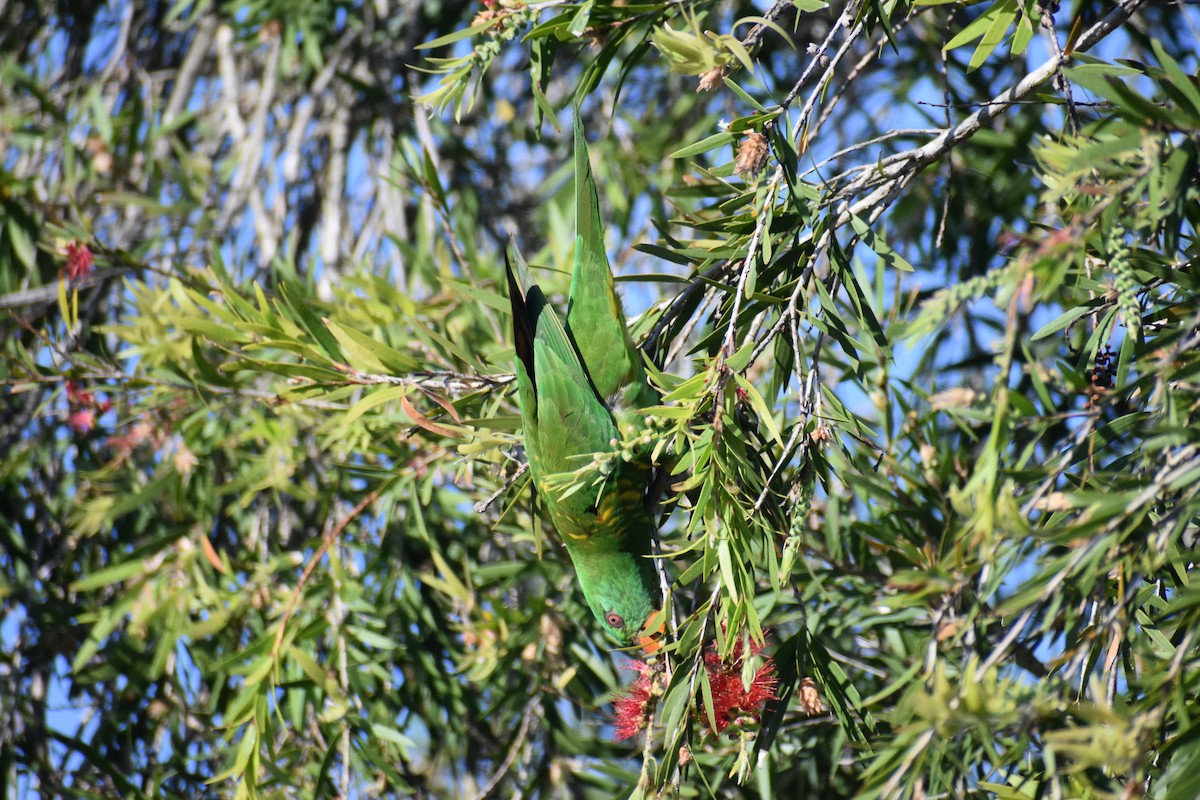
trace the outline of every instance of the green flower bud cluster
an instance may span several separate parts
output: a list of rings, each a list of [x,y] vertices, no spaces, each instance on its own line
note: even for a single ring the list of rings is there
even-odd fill
[[[676,30],[665,24],[651,34],[652,45],[668,60],[671,70],[679,74],[690,75],[699,75],[718,67],[728,65],[733,59],[732,53],[722,47],[714,37],[700,32],[694,19],[689,19],[690,29]]]
[[[1009,267],[1006,267],[990,270],[984,274],[948,288],[945,294],[945,303],[947,308],[952,308],[962,303],[977,299],[999,288],[1009,272]]]
[[[1108,252],[1108,264],[1112,272],[1117,305],[1123,322],[1128,332],[1135,340],[1139,337],[1141,325],[1141,310],[1137,295],[1140,285],[1130,261],[1130,248],[1125,239],[1124,227],[1118,226],[1109,233]]]

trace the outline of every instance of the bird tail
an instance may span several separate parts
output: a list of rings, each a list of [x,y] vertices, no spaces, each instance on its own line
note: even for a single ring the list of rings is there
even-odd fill
[[[570,291],[566,327],[600,396],[608,401],[616,391],[633,382],[645,382],[642,360],[627,331],[625,316],[617,295],[604,243],[604,229],[599,207],[597,187],[593,177],[581,119],[577,107],[574,111],[574,154],[577,224],[575,262]]]

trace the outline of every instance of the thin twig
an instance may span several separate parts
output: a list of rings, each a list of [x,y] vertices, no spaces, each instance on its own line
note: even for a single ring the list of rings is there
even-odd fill
[[[535,699],[527,705],[523,714],[521,724],[507,752],[504,760],[477,796],[475,800],[483,800],[495,790],[503,778],[511,768],[521,748],[524,744],[531,724],[535,714],[535,710],[540,700]]]
[[[927,144],[884,159],[877,169],[861,173],[857,178],[834,192],[829,199],[831,203],[852,198],[869,189],[875,189],[852,205],[842,207],[834,226],[839,227],[855,216],[861,216],[877,206],[886,206],[887,199],[927,165],[935,162],[959,144],[972,136],[1005,110],[1030,94],[1059,71],[1070,58],[1069,52],[1052,56],[1014,85],[954,127],[944,130],[941,135]],[[1145,0],[1122,0],[1113,10],[1080,37],[1076,46],[1077,52],[1089,49],[1114,31],[1140,7]]]
[[[510,489],[514,484],[529,468],[529,464],[527,461],[520,464],[516,471],[505,481],[504,485],[499,488],[485,499],[474,504],[473,508],[476,514],[481,514],[487,510],[495,501],[499,497]]]
[[[376,385],[380,384],[400,386],[408,386],[428,390],[437,388],[451,394],[467,394],[479,391],[490,391],[504,387],[516,379],[514,374],[502,374],[494,376],[474,376],[451,372],[417,371],[401,376],[361,372],[344,366],[334,364],[336,369],[346,375],[347,383],[366,385]]]
[[[1004,637],[993,647],[992,652],[975,673],[975,683],[979,684],[983,681],[993,667],[1007,656],[1010,647],[1032,619],[1034,608],[1030,607],[1024,612],[1008,630]],[[1036,661],[1041,673],[1030,670],[1040,678],[1045,676],[1046,668]]]
[[[720,281],[733,266],[733,262],[725,261],[711,266],[704,272],[696,275],[686,288],[675,297],[651,330],[640,348],[653,358],[659,345],[660,340],[673,320],[681,313],[683,308],[697,292],[702,292],[710,288],[710,282]]]
[[[773,22],[784,10],[794,4],[793,0],[777,0],[772,6],[762,17],[765,22],[756,23],[746,36],[741,41],[742,46],[748,50],[756,45],[758,41],[769,27],[767,23]]]
[[[0,295],[0,310],[53,303],[57,301],[59,291],[58,282],[56,282],[16,292]],[[88,275],[69,281],[67,289],[81,290],[104,284],[133,272],[132,268],[121,267],[109,269],[97,270]]]
[[[378,488],[368,494],[335,526],[327,532],[321,544],[309,560],[294,590],[284,615],[279,623],[271,653],[272,658],[277,656],[289,621],[304,587],[318,563],[351,521],[360,514],[379,496]]]
[[[786,110],[803,89],[815,69],[820,63],[821,58],[830,45],[833,39],[840,30],[844,23],[844,17],[839,17],[823,41],[815,48],[810,51],[812,58],[779,107],[780,114]],[[822,78],[829,75],[828,70]]]
[[[821,161],[816,163],[800,174],[802,178],[811,175],[831,163],[850,154],[888,141],[896,138],[921,136],[932,137],[940,134],[943,129],[935,128],[905,128],[891,130],[876,137],[851,145],[836,152]],[[854,168],[858,170],[871,168],[875,165],[864,165]],[[837,176],[829,180],[835,181]]]
[[[835,54],[829,61],[824,72],[816,83],[792,128],[791,137],[798,154],[806,149],[799,140],[800,133],[805,128],[817,101],[827,84],[831,81],[838,66],[862,31],[864,24],[860,21],[848,33],[844,41]],[[842,15],[824,42],[806,73],[817,63],[837,31],[845,24],[846,16]],[[782,174],[782,165],[777,170],[777,174]]]
[[[894,797],[899,796],[899,786],[902,779],[909,774],[909,769],[915,761],[926,749],[932,741],[937,729],[931,727],[917,739],[907,751],[901,763],[881,789],[879,797]]]

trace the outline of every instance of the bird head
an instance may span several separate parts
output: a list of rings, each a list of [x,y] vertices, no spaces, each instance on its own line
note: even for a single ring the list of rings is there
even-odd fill
[[[640,645],[650,653],[658,649],[665,616],[659,611],[653,584],[646,580],[634,556],[622,554],[614,558],[601,559],[608,564],[587,563],[577,569],[585,596],[594,615],[610,638],[625,647]]]

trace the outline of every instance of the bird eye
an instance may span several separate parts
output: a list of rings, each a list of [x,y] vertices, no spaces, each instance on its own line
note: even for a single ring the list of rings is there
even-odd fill
[[[605,616],[605,620],[609,626],[616,628],[620,628],[624,626],[623,618],[618,613],[609,611]]]

